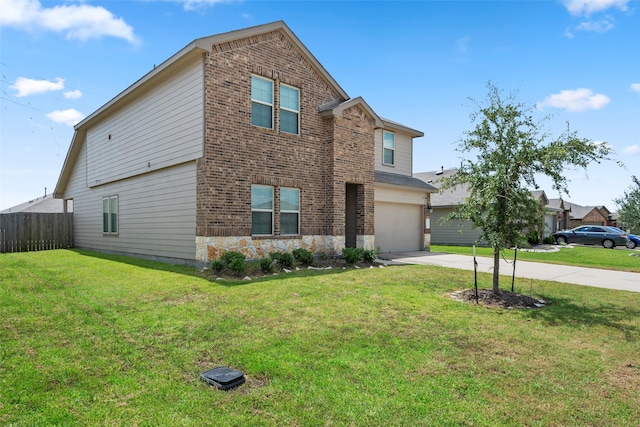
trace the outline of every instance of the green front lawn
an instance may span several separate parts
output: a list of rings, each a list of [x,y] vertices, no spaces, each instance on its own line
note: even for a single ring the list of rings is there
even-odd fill
[[[640,255],[640,251],[617,248],[613,250],[603,248],[599,246],[576,246],[572,248],[562,246],[558,252],[529,252],[518,250],[517,259],[521,260],[588,267],[623,271],[640,272],[640,256],[630,256],[634,254]],[[469,255],[473,255],[473,248],[468,246],[453,246],[431,245],[430,252],[438,252]],[[476,256],[493,257],[493,249],[488,247],[476,247]],[[507,259],[512,260],[514,256],[514,250],[508,249],[501,254]]]
[[[307,270],[245,282],[212,281],[190,268],[78,250],[53,251],[0,255],[0,425],[131,426],[201,426],[205,425],[314,426],[493,426],[640,425],[640,294],[538,281],[517,280],[515,290],[549,300],[547,308],[531,310],[497,310],[451,300],[449,291],[471,287],[471,273],[429,266],[415,266],[321,271]],[[199,373],[221,364],[246,372],[247,384],[224,393],[199,380]],[[480,274],[481,286],[490,288],[491,276]]]

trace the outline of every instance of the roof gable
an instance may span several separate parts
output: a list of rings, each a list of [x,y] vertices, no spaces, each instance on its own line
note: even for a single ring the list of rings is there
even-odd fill
[[[344,99],[349,99],[348,95],[283,21],[276,21],[271,23],[200,38],[194,40],[169,58],[157,66],[84,119],[74,126],[75,131],[53,194],[57,198],[63,197],[82,146],[85,142],[86,130],[92,122],[99,120],[101,116],[108,114],[135,97],[151,88],[175,67],[190,61],[201,60],[202,55],[211,51],[215,45],[238,42],[243,39],[259,36],[276,31],[281,32],[298,52],[302,55],[331,88]],[[377,124],[381,122],[379,118],[367,104],[360,97],[352,100],[355,104],[359,102],[366,106],[365,110],[373,117]]]
[[[335,102],[323,105],[319,109],[320,115],[324,117],[333,116],[341,116],[344,111],[354,106],[360,106],[371,118],[373,120],[376,127],[383,127],[383,123],[380,118],[366,102],[362,97],[358,97],[342,102]]]

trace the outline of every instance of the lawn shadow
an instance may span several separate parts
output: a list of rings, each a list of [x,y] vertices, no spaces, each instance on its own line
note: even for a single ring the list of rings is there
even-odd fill
[[[619,330],[623,333],[627,341],[640,341],[640,309],[632,307],[608,303],[595,303],[590,306],[577,303],[571,299],[554,297],[548,299],[549,304],[542,310],[531,310],[529,315],[531,318],[544,321],[550,326],[565,326],[579,328],[586,326],[602,326]]]
[[[116,262],[153,270],[170,272],[207,280],[223,286],[230,287],[244,285],[257,282],[261,282],[282,280],[293,277],[308,277],[348,272],[357,269],[354,267],[347,267],[345,263],[336,259],[335,265],[330,269],[319,267],[310,269],[301,265],[297,271],[294,267],[289,273],[282,271],[271,274],[261,273],[252,277],[250,272],[240,276],[233,276],[228,274],[222,275],[217,275],[210,270],[199,268],[192,264],[178,264],[152,259],[127,255],[116,254],[76,248],[69,250],[80,255]],[[250,280],[243,279],[249,274]],[[247,263],[252,263],[256,261],[247,261]],[[363,266],[359,269],[365,269]]]

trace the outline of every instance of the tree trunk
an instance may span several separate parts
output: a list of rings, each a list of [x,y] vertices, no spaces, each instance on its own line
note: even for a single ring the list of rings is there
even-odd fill
[[[493,281],[493,293],[498,295],[499,291],[499,274],[500,254],[500,250],[501,249],[496,246],[492,249],[494,249],[494,258]]]

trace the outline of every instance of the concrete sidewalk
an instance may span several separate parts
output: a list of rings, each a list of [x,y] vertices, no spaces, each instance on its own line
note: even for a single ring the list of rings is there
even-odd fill
[[[614,271],[590,268],[532,262],[517,260],[516,265],[516,277],[537,279],[597,287],[636,292],[640,292],[640,273]],[[381,259],[390,261],[391,263],[432,265],[469,270],[473,270],[473,256],[438,253],[420,251],[418,252],[390,253],[378,255]],[[493,273],[493,259],[485,257],[476,257],[478,264],[478,272]],[[513,270],[512,264],[501,258],[500,265],[500,275],[511,277]]]

